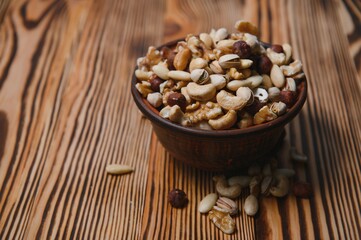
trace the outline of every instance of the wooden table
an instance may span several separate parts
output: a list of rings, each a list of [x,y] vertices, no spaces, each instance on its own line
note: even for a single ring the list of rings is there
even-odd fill
[[[0,7],[0,239],[182,239],[361,239],[361,233],[361,81],[361,3],[356,0],[335,0],[331,1],[311,0],[245,1],[141,0],[135,1],[117,0],[30,0],[1,0]],[[250,20],[260,27],[262,40],[277,43],[289,42],[294,48],[295,56],[303,61],[309,84],[308,100],[301,113],[287,128],[287,138],[296,148],[309,156],[309,164],[282,163],[287,167],[295,167],[298,178],[312,183],[315,195],[309,200],[298,199],[291,195],[283,199],[266,198],[262,200],[259,214],[254,218],[241,214],[236,217],[237,232],[230,236],[223,234],[206,217],[197,212],[197,204],[204,195],[214,191],[212,180],[213,173],[193,169],[174,160],[162,147],[153,133],[150,123],[139,114],[130,94],[130,81],[136,58],[145,55],[148,45],[157,45],[193,33],[208,31],[213,27],[226,27],[233,32],[233,23],[240,18]],[[167,202],[168,191],[176,187],[185,190],[190,200],[189,206],[182,210],[172,209]],[[117,177],[106,174],[105,167],[111,163],[129,164],[136,169],[132,174]],[[242,208],[245,192],[239,203]]]

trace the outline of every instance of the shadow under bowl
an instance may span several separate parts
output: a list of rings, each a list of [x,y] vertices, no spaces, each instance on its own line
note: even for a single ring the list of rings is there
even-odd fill
[[[132,95],[136,104],[142,113],[150,120],[157,137],[166,150],[177,160],[179,160],[189,165],[203,170],[216,171],[229,171],[237,169],[246,168],[256,162],[261,161],[269,157],[282,138],[282,134],[284,134],[284,126],[292,120],[300,111],[307,97],[307,80],[303,79],[298,85],[298,97],[296,103],[283,115],[272,121],[242,129],[216,130],[204,130],[188,127],[181,126],[159,116],[159,111],[149,104],[147,100],[143,98],[136,88],[137,80],[133,72],[131,87]],[[173,48],[178,40],[164,44],[158,48],[167,47]]]

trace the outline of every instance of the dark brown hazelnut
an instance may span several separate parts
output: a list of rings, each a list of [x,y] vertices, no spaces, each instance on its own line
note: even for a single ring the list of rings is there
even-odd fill
[[[294,183],[293,188],[293,192],[296,197],[303,198],[310,198],[312,195],[312,188],[310,184],[306,182],[299,181],[299,182]]]
[[[173,92],[175,93],[172,93],[168,96],[167,101],[168,105],[171,106],[178,105],[184,113],[186,108],[187,102],[185,96],[182,94],[177,92]]]
[[[173,64],[176,53],[171,49],[167,47],[163,47],[161,50],[161,54],[163,59],[167,59],[168,66],[169,70],[175,70],[175,68]]]
[[[291,108],[295,103],[297,99],[297,92],[291,91],[281,91],[279,94],[279,101],[280,101],[286,104],[288,108]]]
[[[177,208],[181,208],[185,207],[188,203],[188,199],[184,191],[183,191],[179,189],[174,189],[170,191],[168,195],[168,202],[170,203],[172,207]]]
[[[251,54],[252,49],[251,48],[245,41],[238,41],[233,44],[233,52],[239,56],[241,58],[249,58]]]
[[[151,79],[149,81],[151,85],[151,89],[155,92],[159,92],[160,90],[160,84],[164,82],[164,81],[155,75],[155,77],[151,77]]]
[[[249,114],[254,115],[263,107],[267,104],[266,103],[262,103],[256,98],[255,98],[252,104],[248,106],[247,106],[244,108]]]
[[[279,53],[283,53],[284,51],[282,46],[277,44],[275,44],[271,46],[271,48],[274,52]]]
[[[270,59],[266,56],[262,55],[258,60],[257,67],[258,65],[258,72],[261,74],[269,74],[272,68],[273,64]]]

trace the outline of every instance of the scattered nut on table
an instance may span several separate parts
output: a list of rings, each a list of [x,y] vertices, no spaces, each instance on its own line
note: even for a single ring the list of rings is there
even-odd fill
[[[235,24],[236,33],[229,33],[226,28],[213,29],[208,33],[202,33],[198,35],[188,34],[184,40],[177,42],[176,46],[164,47],[160,50],[150,46],[145,57],[138,58],[135,74],[138,81],[135,87],[144,98],[158,111],[160,116],[168,119],[175,124],[179,124],[185,127],[189,127],[218,130],[245,128],[271,121],[287,113],[297,100],[300,91],[298,87],[304,78],[301,61],[292,57],[292,48],[288,43],[267,45],[258,40],[259,29],[251,23],[240,19]],[[196,101],[201,105],[210,102],[220,105],[222,113],[218,114],[218,119],[213,118],[206,124],[200,124],[204,120],[196,120],[185,113],[194,108]],[[178,118],[175,119],[166,114],[168,105],[172,105],[167,102],[169,92],[179,93],[185,97],[186,101],[176,102],[183,114],[177,113]],[[202,111],[211,111],[211,109],[205,109]]]

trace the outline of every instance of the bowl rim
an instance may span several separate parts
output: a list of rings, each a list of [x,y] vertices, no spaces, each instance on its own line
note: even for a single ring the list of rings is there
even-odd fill
[[[289,109],[287,113],[269,122],[263,123],[264,124],[255,125],[242,129],[213,130],[206,130],[183,126],[172,122],[159,116],[158,114],[158,110],[151,106],[146,99],[142,97],[135,87],[136,83],[138,82],[135,75],[135,71],[137,68],[136,66],[133,71],[131,83],[131,92],[134,100],[136,104],[142,113],[153,123],[155,123],[170,130],[178,132],[195,136],[217,138],[221,137],[238,136],[243,136],[251,134],[256,134],[263,131],[273,129],[285,125],[289,122],[299,113],[303,106],[306,100],[307,96],[307,79],[308,78],[304,77],[299,85],[304,85],[300,87],[303,90],[299,93],[298,98],[295,104]],[[184,38],[174,40],[161,45],[162,46],[157,47],[158,50],[164,47],[169,47],[175,45],[179,41],[184,40]],[[261,42],[266,45],[270,45],[269,44]]]

